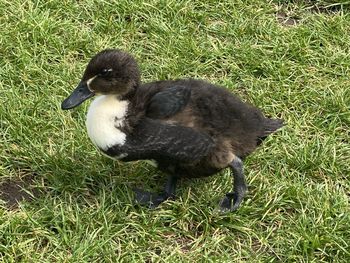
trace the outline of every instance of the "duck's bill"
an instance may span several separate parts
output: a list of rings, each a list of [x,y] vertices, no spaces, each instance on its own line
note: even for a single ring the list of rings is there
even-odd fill
[[[87,82],[81,82],[77,87],[71,94],[71,95],[64,100],[61,105],[61,107],[64,111],[65,110],[71,109],[78,106],[83,102],[88,99],[95,95],[94,94],[92,91],[89,90],[89,89],[86,83]]]

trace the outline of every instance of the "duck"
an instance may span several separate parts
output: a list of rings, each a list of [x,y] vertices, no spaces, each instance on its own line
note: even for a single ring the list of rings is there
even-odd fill
[[[225,194],[219,203],[219,209],[224,212],[231,212],[237,210],[247,193],[247,185],[244,173],[243,162],[267,137],[283,126],[283,120],[265,117],[260,109],[242,100],[225,88],[199,79],[191,79],[161,80],[148,83],[141,83],[141,75],[137,61],[131,54],[119,49],[105,49],[93,56],[89,62],[78,85],[68,97],[60,104],[63,110],[75,108],[91,97],[95,97],[88,109],[86,117],[86,126],[88,135],[94,145],[105,155],[113,159],[125,162],[144,160],[152,160],[167,177],[163,192],[159,193],[148,192],[141,189],[134,189],[136,203],[153,208],[157,207],[166,200],[175,198],[177,182],[181,178],[196,178],[212,176],[227,168],[231,170],[232,178],[232,191]]]

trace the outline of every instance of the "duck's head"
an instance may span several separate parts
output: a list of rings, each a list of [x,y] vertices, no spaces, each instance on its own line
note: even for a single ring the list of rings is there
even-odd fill
[[[127,53],[116,49],[109,49],[100,52],[91,59],[87,66],[80,82],[74,91],[62,102],[61,107],[64,110],[73,108],[79,106],[84,101],[90,98],[96,94],[107,95],[111,95],[111,94],[123,96],[133,92],[136,89],[140,83],[140,74],[137,63],[133,57]]]

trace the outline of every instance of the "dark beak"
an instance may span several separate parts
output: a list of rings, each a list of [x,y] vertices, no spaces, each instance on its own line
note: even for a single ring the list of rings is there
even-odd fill
[[[87,83],[82,81],[83,82],[80,82],[76,89],[72,92],[70,96],[68,97],[62,102],[61,107],[64,111],[65,110],[71,109],[80,105],[81,103],[95,95],[92,91],[90,91],[87,85]]]

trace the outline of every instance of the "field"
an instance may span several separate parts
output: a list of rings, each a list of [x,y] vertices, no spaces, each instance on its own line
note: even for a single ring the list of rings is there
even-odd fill
[[[0,0],[0,262],[350,262],[350,87],[350,1],[173,1],[91,1],[56,1]],[[76,86],[89,59],[104,48],[120,48],[133,54],[139,62],[143,82],[190,77],[204,79],[224,87],[262,109],[267,116],[284,119],[287,126],[270,137],[244,162],[249,189],[248,195],[238,211],[228,214],[217,213],[218,201],[232,187],[229,171],[205,179],[180,181],[176,201],[168,201],[155,210],[134,206],[132,187],[160,190],[165,181],[164,175],[145,162],[124,163],[113,161],[101,155],[88,139],[85,128],[85,115],[89,102],[69,112],[60,110],[60,103]]]

